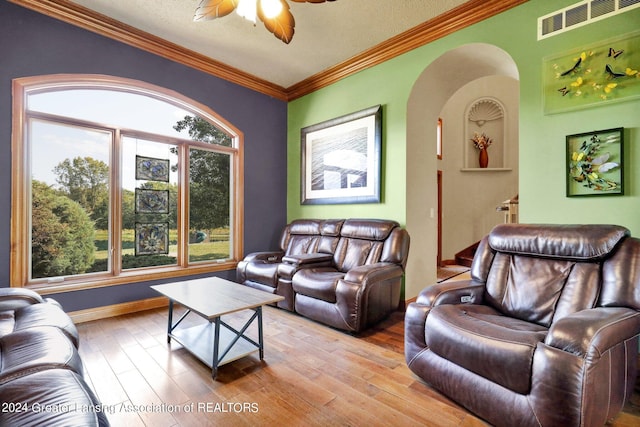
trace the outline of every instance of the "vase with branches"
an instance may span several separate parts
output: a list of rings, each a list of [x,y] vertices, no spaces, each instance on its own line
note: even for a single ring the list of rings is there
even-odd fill
[[[491,138],[484,133],[480,134],[475,131],[474,136],[471,140],[473,143],[475,148],[479,150],[479,164],[480,168],[487,168],[489,161],[487,149],[493,142]]]

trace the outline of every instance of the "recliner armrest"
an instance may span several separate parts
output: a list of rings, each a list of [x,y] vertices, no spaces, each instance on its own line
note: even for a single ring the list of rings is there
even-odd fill
[[[282,261],[282,257],[284,256],[284,252],[280,251],[264,251],[260,252],[256,252],[246,255],[243,261],[248,262],[256,261],[260,261],[272,263],[277,263]]]
[[[24,288],[0,288],[0,311],[13,310],[26,306],[39,303],[44,303],[45,301],[39,294],[32,290]]]
[[[335,289],[336,300],[335,304],[347,330],[358,332],[362,330],[368,323],[372,319],[380,318],[391,311],[396,310],[400,301],[401,283],[404,272],[399,264],[385,262],[380,262],[356,267],[346,272],[344,278],[338,280]]]
[[[331,265],[333,261],[333,255],[326,253],[309,253],[307,254],[302,254],[290,255],[283,257],[282,262],[278,267],[278,276],[285,280],[292,280],[294,274],[301,269],[321,267],[327,267]]]
[[[384,280],[390,277],[397,277],[402,276],[403,272],[402,268],[396,264],[380,262],[372,264],[358,266],[353,268],[347,272],[343,280],[347,282],[350,282],[358,284],[366,285],[367,282],[372,281],[371,282]]]
[[[303,254],[287,255],[282,258],[282,262],[298,265],[312,264],[323,263],[329,262],[333,260],[333,254],[325,253],[306,253],[308,254]]]
[[[414,302],[408,305],[405,312],[404,325],[404,331],[405,341],[404,339],[405,359],[410,368],[414,358],[428,347],[426,343],[425,330],[426,318],[430,312],[431,308],[424,305]]]
[[[598,358],[612,347],[634,336],[640,327],[640,312],[627,308],[614,307],[616,308],[595,308],[580,311],[559,320],[553,323],[545,340],[546,345],[571,353],[581,357],[588,355]]]
[[[483,301],[483,297],[485,286],[484,284],[473,280],[461,280],[459,281],[445,282],[432,285],[425,288],[421,291],[417,298],[416,303],[430,307],[445,304],[463,304],[467,303],[476,304],[481,304]]]
[[[238,262],[236,269],[236,281],[239,283],[244,283],[247,277],[246,274],[248,266],[255,264],[276,264],[281,262],[284,252],[280,251],[262,251],[260,252],[255,252],[247,254],[244,259]]]

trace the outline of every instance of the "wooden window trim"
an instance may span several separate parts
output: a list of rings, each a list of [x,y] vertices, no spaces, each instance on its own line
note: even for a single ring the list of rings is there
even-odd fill
[[[12,86],[13,102],[12,131],[11,237],[10,256],[10,279],[12,287],[27,287],[44,294],[63,292],[202,274],[234,269],[243,254],[243,218],[244,174],[243,133],[208,107],[171,90],[136,80],[100,75],[92,75],[59,74],[14,79]],[[233,208],[231,214],[231,259],[219,262],[178,266],[141,268],[134,271],[89,274],[79,278],[66,278],[61,282],[29,284],[29,243],[30,234],[28,229],[30,210],[28,204],[30,200],[30,181],[26,175],[29,170],[24,139],[26,132],[26,104],[28,94],[57,88],[105,89],[120,90],[152,97],[182,107],[211,121],[234,137],[234,147],[216,147],[216,151],[232,153]],[[112,197],[120,195],[120,185],[114,185]],[[118,230],[120,220],[116,214],[112,230]],[[184,169],[179,179],[183,183],[188,177]],[[114,197],[118,204],[120,197]],[[186,203],[183,197],[181,203]],[[179,211],[183,211],[184,205]]]

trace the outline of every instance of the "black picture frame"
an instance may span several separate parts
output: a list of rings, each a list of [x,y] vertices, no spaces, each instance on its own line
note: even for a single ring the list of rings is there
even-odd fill
[[[566,136],[566,197],[603,196],[624,195],[624,128],[620,127],[571,135]]]
[[[381,203],[381,182],[382,124],[382,105],[377,105],[372,107],[310,126],[301,129],[301,203],[305,205],[310,204],[338,204]]]

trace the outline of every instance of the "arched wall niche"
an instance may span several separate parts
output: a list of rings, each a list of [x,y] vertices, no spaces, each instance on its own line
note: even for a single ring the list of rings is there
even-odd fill
[[[476,134],[484,134],[492,139],[492,161],[489,167],[494,168],[506,168],[506,152],[508,148],[505,140],[507,133],[506,127],[505,106],[496,98],[488,96],[484,96],[476,99],[468,105],[464,115],[464,128],[465,142],[469,141]],[[478,167],[478,160],[477,151],[473,149],[470,144],[464,143],[463,169],[473,169]]]
[[[411,251],[406,271],[405,290],[405,299],[414,298],[426,284],[435,283],[437,271],[437,186],[436,123],[441,110],[451,96],[458,90],[470,82],[488,76],[500,75],[519,80],[518,68],[510,55],[496,46],[480,43],[474,43],[461,46],[445,53],[429,64],[416,80],[407,103],[407,159],[406,170],[407,192],[406,226],[412,238]]]

